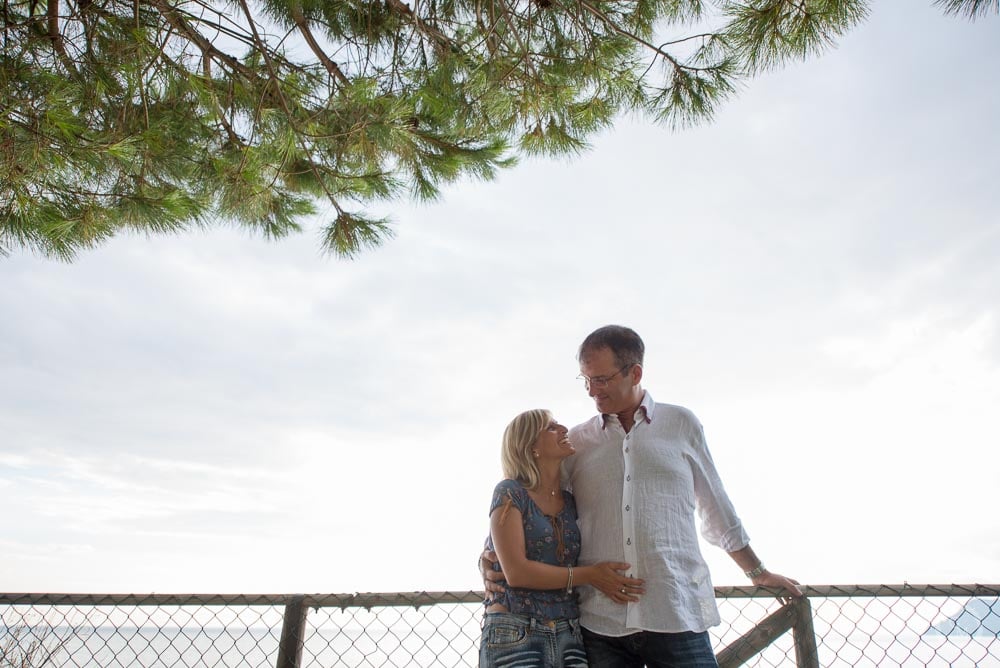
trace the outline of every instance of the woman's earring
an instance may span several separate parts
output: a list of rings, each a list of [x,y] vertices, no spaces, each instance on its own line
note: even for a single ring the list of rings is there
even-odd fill
[[[539,455],[538,451],[533,451],[533,455],[536,459]]]

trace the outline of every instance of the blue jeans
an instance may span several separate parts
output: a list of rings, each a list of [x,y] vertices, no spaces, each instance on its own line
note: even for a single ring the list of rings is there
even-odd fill
[[[583,629],[583,634],[590,666],[594,668],[670,668],[718,668],[708,632],[663,633],[643,631],[620,637],[605,636]]]
[[[486,613],[481,638],[479,664],[481,668],[501,668],[507,666],[529,666],[533,668],[585,668],[588,664],[578,619],[564,619],[551,622],[541,622],[523,615],[507,613]]]

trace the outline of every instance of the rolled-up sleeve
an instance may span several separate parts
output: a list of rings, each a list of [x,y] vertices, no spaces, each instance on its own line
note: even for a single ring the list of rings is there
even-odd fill
[[[707,542],[728,552],[737,551],[747,546],[750,540],[726,492],[707,446],[702,425],[692,416],[693,423],[691,439],[695,501],[701,527],[701,534]]]

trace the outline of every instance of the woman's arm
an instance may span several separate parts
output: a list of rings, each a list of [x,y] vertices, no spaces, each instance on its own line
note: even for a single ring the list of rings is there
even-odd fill
[[[491,514],[491,530],[494,546],[506,580],[509,586],[544,590],[561,589],[567,587],[569,574],[568,568],[527,559],[521,511],[512,505],[504,513],[504,508],[498,507]],[[592,566],[573,567],[573,585],[592,585],[619,602],[638,600],[636,594],[642,593],[643,580],[624,576],[620,571],[625,571],[630,567],[628,563],[614,562],[602,562]]]

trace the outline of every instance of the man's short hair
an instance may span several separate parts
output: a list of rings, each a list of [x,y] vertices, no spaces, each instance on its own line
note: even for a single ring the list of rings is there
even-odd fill
[[[619,366],[642,364],[644,357],[644,343],[637,333],[630,328],[618,325],[608,325],[599,328],[587,336],[579,347],[577,359],[581,362],[584,355],[605,348],[609,348],[614,355]]]

